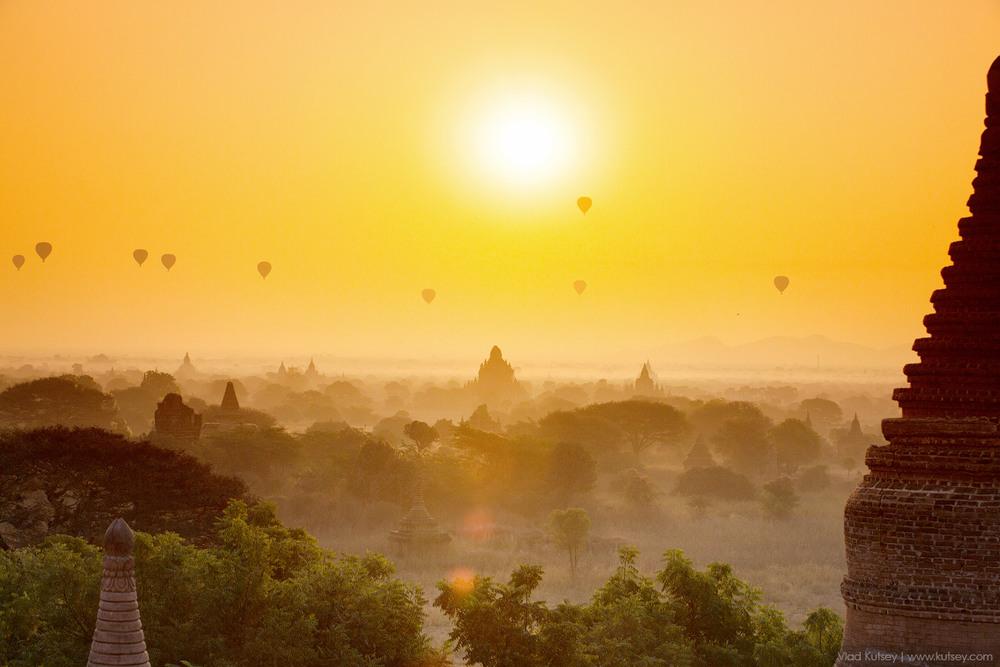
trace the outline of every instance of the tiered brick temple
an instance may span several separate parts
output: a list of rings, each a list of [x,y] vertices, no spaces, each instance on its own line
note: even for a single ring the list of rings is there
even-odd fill
[[[903,417],[882,421],[887,445],[868,449],[866,462],[871,471],[849,499],[844,513],[848,572],[841,587],[848,612],[839,666],[887,664],[889,653],[911,659],[908,665],[1000,665],[1000,377],[1000,57],[989,70],[985,128],[969,207],[972,215],[959,221],[960,240],[949,247],[953,265],[942,270],[945,286],[931,295],[935,312],[924,319],[929,336],[914,342],[920,361],[904,367],[910,386],[893,392]]]

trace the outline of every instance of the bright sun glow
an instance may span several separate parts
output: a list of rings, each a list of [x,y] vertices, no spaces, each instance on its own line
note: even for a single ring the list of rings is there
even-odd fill
[[[538,102],[518,101],[502,105],[485,115],[478,130],[479,157],[492,174],[519,184],[546,182],[562,174],[570,160],[571,145],[568,119],[551,106]]]

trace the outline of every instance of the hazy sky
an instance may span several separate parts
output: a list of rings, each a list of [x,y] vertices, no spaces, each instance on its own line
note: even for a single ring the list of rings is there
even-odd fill
[[[1000,3],[976,1],[698,2],[287,2],[144,0],[0,1],[0,308],[5,316],[0,349],[193,352],[216,350],[389,356],[483,354],[498,343],[508,357],[584,357],[713,335],[733,344],[775,334],[828,336],[878,346],[910,342],[919,335],[969,195],[984,114],[985,72],[1000,50]],[[43,265],[33,251],[38,240],[51,242],[55,250]],[[781,296],[771,282],[779,273],[792,282]],[[179,258],[169,274],[158,261],[164,252]],[[595,202],[585,217],[575,206],[581,194]],[[142,269],[131,258],[137,247],[151,253]],[[265,281],[255,271],[261,259],[275,267]],[[428,286],[438,292],[430,307],[419,296]],[[28,259],[18,272],[9,259],[18,252]],[[589,284],[581,297],[572,288],[578,278]]]

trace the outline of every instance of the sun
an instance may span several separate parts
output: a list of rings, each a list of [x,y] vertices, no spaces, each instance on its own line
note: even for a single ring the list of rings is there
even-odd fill
[[[491,175],[516,184],[540,184],[550,182],[564,173],[572,158],[571,122],[568,115],[560,112],[553,104],[540,100],[514,99],[497,104],[481,117],[478,129],[478,159]]]

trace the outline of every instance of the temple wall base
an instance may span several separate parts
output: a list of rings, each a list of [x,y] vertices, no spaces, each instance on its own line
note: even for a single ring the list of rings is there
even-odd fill
[[[953,667],[957,665],[969,665],[977,667],[1000,667],[1000,624],[988,622],[953,621],[876,612],[855,608],[849,608],[841,653],[834,667],[870,667],[876,665],[901,665],[931,667]]]

